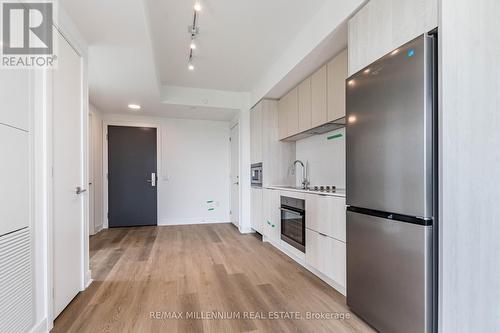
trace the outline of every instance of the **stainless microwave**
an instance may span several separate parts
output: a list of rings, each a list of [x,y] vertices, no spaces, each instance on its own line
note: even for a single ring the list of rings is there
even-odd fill
[[[263,170],[262,163],[258,163],[256,164],[252,164],[251,167],[251,186],[256,187],[262,187],[263,181]]]

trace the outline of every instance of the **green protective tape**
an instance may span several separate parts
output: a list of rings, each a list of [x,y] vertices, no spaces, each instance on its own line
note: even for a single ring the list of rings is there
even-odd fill
[[[209,208],[208,211],[214,211],[216,209],[214,208]]]
[[[337,135],[328,136],[327,139],[328,140],[336,139],[341,137],[344,135],[340,134],[335,134]]]
[[[212,200],[210,200],[206,202],[209,204],[215,202]]]

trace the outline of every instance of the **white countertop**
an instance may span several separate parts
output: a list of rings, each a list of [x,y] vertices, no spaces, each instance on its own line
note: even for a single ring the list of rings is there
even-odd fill
[[[345,198],[346,197],[346,193],[345,189],[337,189],[336,192],[316,191],[306,190],[299,187],[287,186],[276,186],[272,185],[274,186],[265,186],[264,188],[284,191],[297,192],[311,194],[328,196],[332,196]]]

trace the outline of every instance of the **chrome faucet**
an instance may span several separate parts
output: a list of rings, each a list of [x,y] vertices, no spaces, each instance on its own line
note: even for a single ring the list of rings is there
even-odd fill
[[[299,164],[301,165],[303,170],[302,181],[302,189],[307,189],[309,184],[309,182],[307,178],[307,171],[306,167],[302,161],[298,160],[297,160],[293,162],[292,169],[294,171],[293,174],[295,174],[296,169],[296,165]]]

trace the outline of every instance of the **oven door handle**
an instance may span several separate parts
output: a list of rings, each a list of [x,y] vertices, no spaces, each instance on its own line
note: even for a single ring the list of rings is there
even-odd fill
[[[281,207],[279,209],[282,211],[291,213],[296,214],[300,214],[298,215],[303,216],[306,214],[303,212],[294,210]]]

